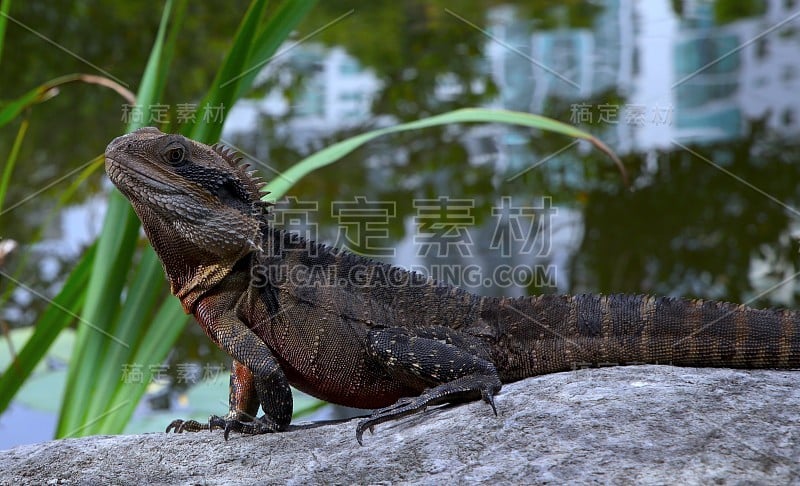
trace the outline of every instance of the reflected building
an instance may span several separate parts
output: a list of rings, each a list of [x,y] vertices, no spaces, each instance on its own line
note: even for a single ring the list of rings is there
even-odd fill
[[[492,75],[500,93],[489,106],[518,111],[546,114],[553,100],[564,100],[587,109],[581,119],[565,120],[574,124],[600,126],[603,120],[619,118],[622,107],[612,102],[595,103],[596,97],[602,93],[616,91],[626,93],[631,89],[634,27],[633,0],[609,0],[592,22],[591,28],[571,28],[566,26],[553,29],[538,29],[534,22],[520,18],[515,8],[509,6],[494,8],[489,12],[487,30],[491,36],[485,49]],[[531,146],[529,130],[505,126],[473,127],[470,139],[465,140],[472,160],[478,162],[494,159],[499,171],[513,173],[548,155],[535,153]],[[601,135],[613,148],[629,138],[624,126],[617,122],[604,127]],[[581,185],[569,168],[580,156],[563,154],[547,164],[560,166],[555,173]]]
[[[684,142],[710,142],[737,139],[744,133],[748,120],[764,119],[768,128],[785,135],[797,133],[800,104],[800,37],[796,34],[800,26],[800,3],[782,0],[769,0],[764,3],[764,14],[758,17],[735,20],[724,25],[717,25],[712,2],[684,1],[684,13],[675,35],[673,96],[676,101],[675,139]]]
[[[223,136],[231,138],[244,137],[255,131],[263,117],[279,118],[291,112],[291,116],[277,128],[283,132],[277,136],[289,140],[298,148],[308,147],[322,137],[331,135],[341,130],[355,127],[373,118],[371,111],[372,100],[381,87],[381,82],[370,69],[362,67],[358,61],[341,47],[328,48],[320,44],[306,43],[295,47],[286,56],[280,56],[260,73],[260,79],[277,78],[279,84],[288,85],[301,78],[301,87],[292,105],[279,88],[273,89],[262,99],[242,99],[232,108],[223,130]]]
[[[782,133],[797,133],[800,111],[800,35],[800,1],[765,0],[764,14],[718,25],[712,1],[682,0],[680,18],[669,0],[607,0],[589,28],[562,27],[541,31],[533,20],[520,18],[513,6],[496,7],[487,12],[486,68],[498,87],[499,95],[486,106],[542,114],[554,99],[587,106],[590,115],[568,121],[597,133],[620,153],[669,148],[673,142],[710,142],[740,137],[748,119],[765,117],[769,127]],[[372,121],[371,102],[382,86],[379,78],[341,48],[307,43],[297,46],[267,66],[261,76],[280,78],[299,73],[304,82],[284,130],[301,147],[309,140]],[[473,128],[464,140],[473,163],[495,162],[500,170],[523,167],[538,157],[528,148],[529,132],[495,126]],[[251,131],[261,116],[279,117],[289,113],[289,101],[276,89],[262,99],[240,101],[231,111],[224,133],[227,137]],[[615,102],[597,97],[616,92]],[[445,84],[435,95],[449,97]],[[603,106],[614,117],[603,116]]]
[[[675,149],[675,144],[719,142],[736,139],[746,132],[748,120],[764,118],[768,128],[782,134],[797,134],[800,105],[800,37],[800,1],[765,0],[763,15],[732,20],[720,26],[712,2],[695,0],[676,2],[668,0],[607,0],[587,28],[570,28],[566,19],[561,27],[541,29],[534,20],[522,18],[513,6],[496,7],[487,12],[485,58],[479,62],[494,81],[499,93],[485,106],[535,113],[549,113],[565,105],[588,109],[587,117],[573,108],[571,120],[565,120],[599,136],[619,153],[643,153],[652,164],[645,169],[657,171],[656,153]],[[225,137],[238,137],[251,132],[261,118],[291,116],[276,127],[277,135],[300,149],[313,146],[320,138],[361,125],[391,124],[391,117],[376,121],[370,105],[382,86],[376,75],[340,48],[307,43],[297,46],[268,66],[262,75],[288,87],[302,77],[302,88],[291,103],[275,88],[262,99],[241,101],[233,109],[224,130]],[[569,187],[574,190],[591,190],[596,181],[584,173],[581,151],[572,148],[552,158],[531,142],[530,130],[501,125],[473,125],[460,137],[472,165],[492,164],[497,174],[514,174],[547,158],[547,170],[541,172],[545,187]],[[562,267],[578,247],[583,224],[581,211],[561,207],[553,225],[573,228],[563,235],[553,234],[557,250],[547,258]],[[434,96],[449,100],[458,94],[458,86],[448,84],[445,74]],[[489,252],[476,257],[486,269],[497,265]],[[411,246],[402,259],[417,264]],[[570,286],[559,276],[559,291]],[[476,233],[476,241],[491,237]]]
[[[613,0],[605,2],[591,29],[567,28],[538,31],[533,23],[519,18],[511,7],[497,8],[490,13],[488,30],[496,40],[487,42],[486,54],[501,93],[493,106],[535,113],[545,113],[550,100],[559,99],[585,105],[590,112],[585,118],[569,120],[590,130],[593,125],[605,124],[605,130],[598,134],[620,153],[641,152],[671,148],[673,139],[684,143],[729,140],[742,136],[747,120],[765,117],[769,128],[784,134],[797,133],[800,104],[800,36],[800,1],[766,0],[764,15],[740,19],[718,26],[713,2],[689,0],[682,1],[682,16],[676,15],[670,1]],[[494,128],[494,135],[485,130],[479,137],[495,137],[501,166],[518,167],[536,159],[536,155],[522,149],[528,139],[519,131]],[[598,96],[613,91],[624,101],[620,104],[608,103],[616,112],[616,123],[601,121]],[[491,146],[485,142],[473,144],[477,150]],[[483,161],[487,155],[478,153],[475,158]]]
[[[764,17],[742,22],[740,39],[741,44],[741,61],[739,102],[744,118],[760,118],[766,116],[767,126],[771,129],[785,135],[800,133],[800,48],[800,2],[793,0],[768,0]]]

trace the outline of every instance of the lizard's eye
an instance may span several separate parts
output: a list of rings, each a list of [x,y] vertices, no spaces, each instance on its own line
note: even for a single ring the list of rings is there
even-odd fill
[[[165,151],[164,156],[165,161],[172,165],[178,165],[185,161],[185,150],[182,146],[178,145],[170,148]]]

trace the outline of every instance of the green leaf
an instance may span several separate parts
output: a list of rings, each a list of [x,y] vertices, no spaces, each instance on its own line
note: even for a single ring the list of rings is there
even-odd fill
[[[75,320],[82,305],[85,294],[85,288],[88,281],[91,269],[91,265],[96,249],[96,243],[86,251],[83,258],[69,276],[62,289],[38,320],[33,334],[8,367],[0,377],[0,410],[5,410],[13,397],[37,365],[64,328]]]
[[[561,134],[588,141],[607,154],[617,165],[627,185],[627,177],[624,167],[612,150],[595,137],[574,127],[540,115],[512,111],[476,108],[465,108],[399,125],[378,129],[346,139],[311,155],[294,165],[268,184],[264,189],[269,193],[262,199],[279,200],[299,179],[320,168],[329,165],[364,144],[382,135],[455,123],[501,123],[519,125]]]
[[[249,90],[258,73],[270,60],[292,31],[313,6],[316,0],[295,0],[281,3],[263,26],[259,27],[258,22],[264,11],[267,2],[253,1],[237,33],[232,48],[216,76],[208,93],[199,105],[201,110],[221,108],[224,113],[219,121],[205,120],[184,127],[181,131],[190,138],[206,143],[213,143],[219,140],[227,110]]]
[[[212,143],[218,140],[221,133],[226,111],[233,105],[237,91],[242,83],[241,74],[246,68],[257,32],[259,22],[266,6],[266,0],[255,0],[250,5],[235,37],[232,47],[212,83],[211,88],[199,105],[204,114],[214,113],[221,108],[220,116],[218,120],[208,117],[192,126],[185,127],[184,132],[194,139],[206,143]]]
[[[74,347],[75,337],[73,330],[68,328],[59,331],[57,337],[46,351],[47,360],[40,360],[28,378],[19,381],[22,385],[15,397],[15,402],[29,408],[55,415],[57,413],[66,380],[66,368],[59,366],[54,367],[49,363],[68,363]],[[37,330],[34,326],[11,329],[6,335],[15,348],[24,348]],[[0,353],[0,367],[8,368],[12,361],[11,354]]]
[[[23,120],[17,134],[3,170],[2,176],[0,176],[0,215],[2,214],[2,210],[4,203],[7,190],[18,156],[21,145],[28,128],[29,124],[28,120]]]
[[[209,92],[199,106],[223,106],[233,103],[238,96],[238,90],[248,89],[254,77],[245,76],[228,86],[220,86],[219,80],[241,71],[246,63],[255,64],[265,62],[283,40],[280,35],[270,34],[269,29],[278,25],[287,36],[302,17],[297,12],[306,13],[301,7],[310,1],[284,3],[276,14],[279,24],[272,17],[254,40],[253,33],[264,10],[265,2],[254,2],[242,22],[232,46]],[[162,304],[149,326],[143,323],[134,327],[145,331],[132,350],[127,362],[155,366],[161,364],[188,320],[178,300],[169,297]],[[110,401],[104,408],[115,412],[103,416],[91,430],[100,431],[121,431],[127,423],[144,391],[144,386],[137,383],[123,383],[119,378],[120,360],[115,360],[118,367],[116,377],[116,389]],[[200,120],[197,125],[184,127],[184,133],[194,130],[192,138],[218,137],[222,123]],[[163,273],[154,254],[149,247],[143,257],[143,265],[151,259],[153,264],[159,266],[159,278],[163,282]],[[122,315],[128,312],[123,309]]]
[[[125,303],[120,306],[122,292],[133,250],[138,240],[138,220],[131,210],[129,203],[115,190],[110,197],[109,210],[100,239],[83,314],[115,340],[80,327],[76,355],[71,362],[69,379],[58,430],[58,436],[121,432],[144,394],[148,380],[138,383],[123,383],[120,378],[123,364],[160,365],[189,320],[177,299],[170,297],[158,305],[157,298],[165,281],[160,263],[150,247],[144,249],[140,263],[134,271],[135,277],[126,290]],[[185,0],[174,11],[172,31],[164,44],[164,31],[172,4],[167,2],[159,31],[138,94],[138,104],[143,110],[156,103],[163,88],[179,25],[185,9]],[[259,62],[268,49],[252,45],[260,39],[271,38],[258,25],[265,10],[263,1],[254,1],[243,20],[217,79],[230,79],[230,72],[241,72],[242,66]],[[240,91],[247,88],[253,79],[244,77],[226,87],[214,84],[200,106],[231,106]],[[184,132],[198,131],[194,138],[218,137],[222,121],[200,119],[195,125],[184,127]],[[295,24],[280,26],[291,31]],[[130,124],[129,131],[139,127]],[[149,119],[146,112],[141,119]],[[296,22],[300,18],[289,16]]]
[[[73,323],[84,302],[86,285],[88,281],[92,262],[97,247],[94,243],[84,254],[55,298],[39,318],[36,325],[30,329],[35,332],[34,338],[27,340],[13,363],[13,368],[9,367],[0,379],[0,413],[4,410],[18,391],[20,386],[30,375],[52,345],[53,341],[64,334],[65,327]],[[72,200],[73,195],[87,178],[101,166],[102,158],[98,157],[88,165],[71,181],[69,186],[60,194],[57,204],[48,214],[30,241],[39,241],[43,232],[52,227],[52,222],[62,207]],[[13,276],[4,274],[4,278],[11,283],[0,297],[0,307],[5,303],[14,289],[25,285],[18,280],[26,267],[31,252],[25,252],[21,255],[18,265],[18,271]]]
[[[2,0],[2,3],[0,3],[0,56],[2,56],[4,41],[5,30],[7,23],[8,12],[10,11],[11,0]]]
[[[275,12],[259,32],[255,41],[247,63],[242,72],[235,80],[238,84],[238,89],[235,98],[240,99],[251,86],[259,72],[272,60],[277,50],[286,40],[293,30],[312,8],[316,4],[316,0],[297,0],[281,3]],[[223,84],[234,82],[231,80],[227,80]]]
[[[52,86],[52,82],[48,82],[29,91],[22,96],[13,101],[6,104],[0,110],[0,128],[14,119],[25,109],[33,104],[40,103],[56,95],[59,91]]]
[[[96,433],[118,433],[122,431],[132,415],[145,391],[153,375],[149,370],[149,366],[158,366],[162,364],[165,358],[182,332],[188,319],[177,299],[169,296],[162,304],[153,318],[153,325],[148,328],[146,333],[141,336],[141,340],[128,356],[127,364],[141,364],[146,371],[145,378],[142,383],[125,383],[121,378],[121,365],[113,372],[116,379],[115,390],[110,402],[105,404],[104,413],[101,420],[95,426]]]
[[[86,299],[82,314],[84,324],[78,327],[77,348],[70,365],[63,403],[56,433],[57,437],[74,434],[78,431],[88,434],[92,429],[86,425],[96,423],[104,414],[88,416],[90,405],[99,399],[104,406],[111,397],[107,389],[95,390],[94,385],[100,372],[116,373],[120,370],[98,368],[107,354],[110,346],[130,346],[130,342],[109,340],[108,336],[115,328],[115,317],[119,309],[120,298],[125,282],[124,276],[130,266],[138,238],[139,222],[126,200],[116,191],[111,194],[102,232],[98,241],[97,254],[93,260],[91,276],[86,291]],[[137,98],[145,113],[160,97],[159,88],[163,87],[166,67],[161,58],[166,30],[172,7],[172,0],[167,0],[156,39],[145,71]],[[149,119],[146,112],[141,120]],[[129,129],[135,128],[133,120]]]
[[[80,82],[105,86],[117,92],[130,103],[134,103],[135,100],[132,93],[118,83],[106,77],[88,74],[77,73],[62,76],[49,81],[29,91],[20,97],[4,106],[0,111],[0,128],[13,120],[24,110],[36,104],[41,103],[57,95],[61,86],[69,83]]]
[[[153,251],[149,251],[143,255],[144,261],[136,269],[135,276],[128,288],[124,303],[118,315],[112,322],[108,330],[117,340],[128,345],[123,346],[113,341],[101,341],[103,352],[103,373],[95,373],[92,388],[94,399],[90,401],[86,417],[102,417],[107,408],[113,409],[113,398],[120,382],[123,366],[129,362],[133,347],[141,340],[142,326],[152,316],[152,311],[165,287],[163,272]]]

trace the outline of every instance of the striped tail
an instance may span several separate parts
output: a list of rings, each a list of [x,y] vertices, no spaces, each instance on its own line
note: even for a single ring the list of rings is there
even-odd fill
[[[498,307],[491,314],[497,319],[498,339],[493,357],[503,380],[512,381],[530,376],[585,367],[651,363],[681,366],[698,366],[744,368],[800,368],[800,314],[796,311],[769,309],[761,310],[724,302],[635,295],[601,295],[588,294],[575,296],[543,296],[495,301]]]

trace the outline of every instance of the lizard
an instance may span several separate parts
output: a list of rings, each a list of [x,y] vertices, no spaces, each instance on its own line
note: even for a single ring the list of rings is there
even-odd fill
[[[261,434],[288,430],[292,413],[292,386],[324,401],[374,411],[356,425],[356,441],[379,424],[413,414],[435,405],[484,400],[497,415],[494,398],[503,384],[543,374],[575,369],[576,364],[660,364],[741,368],[800,368],[800,313],[794,310],[760,309],[720,301],[628,294],[539,295],[511,298],[481,296],[427,278],[420,274],[296,236],[270,224],[270,204],[262,200],[264,183],[234,150],[219,144],[211,146],[148,126],[112,140],[105,151],[105,169],[111,181],[130,202],[162,264],[173,293],[215,344],[232,357],[228,414],[210,417],[208,423],[177,419],[167,426],[167,433],[223,429],[226,441],[230,432]]]

